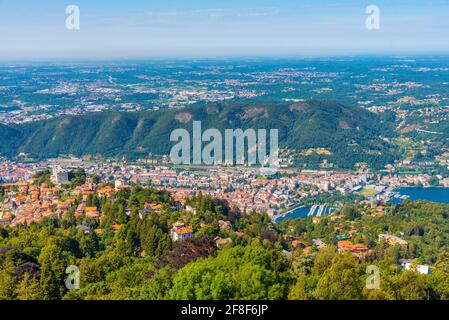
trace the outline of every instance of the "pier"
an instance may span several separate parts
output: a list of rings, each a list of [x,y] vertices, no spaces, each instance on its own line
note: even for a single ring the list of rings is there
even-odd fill
[[[310,210],[308,214],[309,217],[314,217],[312,216],[320,217],[323,215],[329,214],[330,215],[334,210],[335,209],[331,206],[325,205],[313,205]]]
[[[307,209],[308,206],[300,206],[293,208],[290,209],[284,212],[277,215],[271,216],[272,220],[275,221],[280,218],[286,217],[287,216],[291,213],[296,211],[297,210],[303,209],[307,210],[303,217],[301,218],[311,217],[315,217],[313,216],[319,217],[327,215],[330,215],[334,213],[336,209],[335,207],[326,204],[324,205],[314,205],[310,206],[310,209]]]

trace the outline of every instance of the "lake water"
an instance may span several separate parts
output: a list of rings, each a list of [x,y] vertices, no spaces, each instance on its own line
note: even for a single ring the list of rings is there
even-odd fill
[[[405,187],[393,190],[401,195],[407,195],[409,200],[424,200],[443,203],[449,203],[449,188],[440,188],[436,187],[430,188]],[[294,210],[285,216],[280,218],[276,219],[276,223],[286,219],[303,218],[307,218],[312,206],[307,206],[305,207],[301,207]],[[391,201],[396,204],[403,202],[403,199],[397,198],[392,198]],[[322,215],[328,215],[331,207],[327,207],[325,211],[323,211]],[[313,215],[316,216],[318,211],[316,208]]]
[[[435,187],[429,188],[408,187],[400,188],[393,191],[400,193],[402,195],[407,195],[409,200],[424,200],[443,203],[449,203],[449,188],[441,188]],[[392,198],[391,201],[396,204],[401,203],[404,199],[396,198]]]
[[[279,222],[285,219],[303,218],[307,218],[312,206],[307,206],[305,207],[300,207],[295,209],[291,212],[286,215],[286,216],[276,219],[276,222]],[[328,215],[331,211],[335,209],[334,207],[326,206],[326,209],[322,211],[321,215],[324,216],[324,215]],[[315,209],[313,213],[313,216],[317,216],[319,210],[316,206]]]

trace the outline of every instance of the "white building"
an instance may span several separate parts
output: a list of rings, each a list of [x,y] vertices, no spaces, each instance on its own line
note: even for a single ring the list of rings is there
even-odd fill
[[[125,181],[123,179],[119,178],[120,179],[116,179],[114,183],[115,189],[119,189],[118,188],[123,186],[125,185]]]
[[[404,269],[405,270],[409,270],[417,272],[421,274],[430,274],[431,272],[431,270],[429,266],[427,265],[415,265],[412,261],[406,260],[407,261],[403,261],[401,265]]]
[[[193,236],[193,230],[192,226],[188,226],[186,227],[183,223],[177,222],[176,222],[171,230],[170,234],[172,238],[173,242],[181,239],[192,238]]]

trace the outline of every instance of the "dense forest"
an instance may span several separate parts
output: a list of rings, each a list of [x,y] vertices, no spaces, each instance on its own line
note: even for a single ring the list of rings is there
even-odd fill
[[[332,101],[311,101],[300,103],[256,102],[231,102],[192,106],[177,110],[167,110],[136,112],[103,112],[58,118],[13,126],[0,125],[0,134],[2,141],[0,148],[0,155],[14,157],[23,152],[35,159],[52,157],[71,154],[76,156],[87,155],[122,156],[129,158],[147,157],[150,152],[157,155],[169,154],[171,147],[176,143],[170,144],[170,133],[175,129],[184,128],[192,132],[192,121],[201,121],[203,132],[209,128],[215,128],[222,132],[226,129],[279,129],[279,147],[300,151],[312,148],[327,148],[331,153],[324,158],[342,168],[352,168],[357,162],[365,162],[376,168],[382,168],[387,163],[392,163],[397,157],[395,147],[383,139],[394,135],[394,121],[386,117],[379,116],[362,108],[346,106]],[[299,158],[304,163],[320,163],[324,157],[315,155]]]
[[[406,202],[402,205],[387,207],[385,215],[377,218],[371,214],[372,209],[365,204],[347,205],[341,210],[339,221],[327,216],[317,224],[310,219],[287,220],[276,225],[264,214],[239,212],[228,207],[225,202],[202,195],[188,199],[186,205],[195,211],[179,208],[167,192],[135,185],[121,190],[112,198],[89,195],[87,205],[97,207],[102,213],[102,219],[96,220],[74,214],[77,203],[62,217],[49,217],[41,222],[26,226],[4,227],[0,229],[0,299],[449,299],[449,240],[448,231],[449,205],[424,202]],[[350,240],[370,247],[370,253],[361,260],[350,253],[338,252],[336,245],[340,236],[348,227],[357,231]],[[170,230],[176,221],[192,226],[193,238],[174,241],[170,235]],[[399,259],[415,259],[417,263],[426,263],[432,267],[432,273],[427,275],[401,268]],[[386,233],[402,235],[409,245],[406,249],[377,240],[377,234]],[[371,289],[366,288],[367,267],[375,265],[380,269],[380,288]],[[79,289],[67,289],[67,269],[71,265],[79,269]],[[148,203],[155,205],[158,210],[144,211]],[[316,239],[321,239],[326,245],[317,247]],[[292,239],[301,244],[294,247]]]

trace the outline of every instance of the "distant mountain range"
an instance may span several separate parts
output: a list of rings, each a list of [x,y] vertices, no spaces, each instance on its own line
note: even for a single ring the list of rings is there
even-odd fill
[[[132,159],[147,156],[150,152],[154,154],[169,154],[171,148],[175,143],[170,142],[170,134],[174,129],[184,128],[192,132],[192,120],[201,121],[203,130],[214,128],[221,130],[241,128],[268,129],[279,129],[279,146],[301,151],[311,148],[326,148],[333,153],[327,156],[311,154],[300,158],[303,162],[320,161],[324,158],[342,168],[348,168],[359,162],[368,162],[371,166],[379,168],[395,159],[395,149],[384,138],[394,136],[393,121],[379,116],[362,108],[347,106],[331,101],[309,101],[296,103],[262,102],[228,102],[203,105],[195,105],[180,109],[138,112],[110,112],[92,113],[76,116],[68,116],[14,126],[0,125],[0,154],[12,158],[23,152],[37,159],[66,155],[82,156],[99,154],[106,157],[123,156]]]

